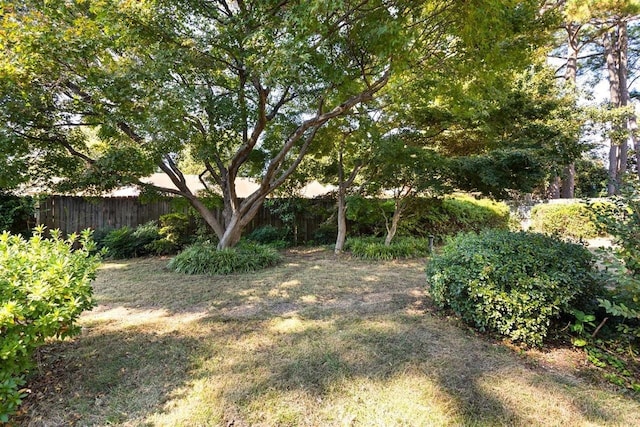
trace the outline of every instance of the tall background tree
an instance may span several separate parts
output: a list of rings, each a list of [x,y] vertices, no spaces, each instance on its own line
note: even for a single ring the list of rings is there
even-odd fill
[[[563,0],[555,3],[563,15],[564,44],[566,65],[558,71],[565,70],[563,75],[569,87],[580,87],[576,77],[581,74],[590,74],[593,87],[601,79],[603,70],[609,85],[609,93],[607,106],[595,120],[603,124],[608,130],[609,147],[608,162],[609,177],[608,191],[610,195],[615,193],[621,177],[625,174],[628,165],[629,141],[634,141],[636,125],[634,109],[629,107],[630,103],[629,88],[637,71],[630,64],[635,64],[636,40],[628,35],[637,31],[636,24],[640,10],[640,3],[636,0]],[[568,170],[564,174],[565,179],[562,183],[562,197],[571,196],[574,171]]]

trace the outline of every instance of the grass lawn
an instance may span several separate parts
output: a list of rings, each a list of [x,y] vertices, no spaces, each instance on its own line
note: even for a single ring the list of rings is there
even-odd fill
[[[220,277],[186,276],[165,270],[168,259],[154,258],[104,263],[94,286],[98,307],[82,316],[83,333],[73,340],[49,344],[39,352],[40,372],[33,382],[19,422],[24,425],[223,426],[293,426],[498,425],[640,425],[640,402],[591,380],[579,353],[569,348],[522,352],[481,336],[434,312],[425,293],[424,261],[368,262],[333,256],[332,252],[319,250],[289,251],[282,266],[252,274]]]

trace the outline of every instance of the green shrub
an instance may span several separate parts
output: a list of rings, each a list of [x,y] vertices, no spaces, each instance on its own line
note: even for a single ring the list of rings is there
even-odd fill
[[[169,240],[165,238],[160,238],[162,239],[155,240],[148,244],[144,246],[144,252],[149,254],[158,255],[167,255],[176,254],[180,250],[180,246],[174,242]]]
[[[427,237],[434,234],[439,240],[443,240],[445,236],[451,236],[463,231],[478,231],[488,228],[509,229],[510,211],[506,204],[487,199],[477,199],[462,194],[443,198],[419,198],[412,200],[406,209],[399,226],[398,235]],[[385,233],[385,214],[388,219],[393,215],[394,205],[392,200],[380,200],[353,196],[349,199],[347,207],[347,216],[352,234],[359,235],[373,234],[380,235]]]
[[[379,238],[351,238],[346,241],[346,250],[350,251],[353,256],[361,259],[378,260],[386,260],[427,256],[429,253],[429,244],[428,239],[408,237],[398,237],[393,240],[389,246],[385,246],[383,239]]]
[[[443,199],[442,204],[444,211],[447,212],[449,222],[454,223],[451,231],[443,233],[449,235],[456,234],[461,231],[479,231],[489,228],[507,229],[509,227],[510,211],[509,207],[504,203],[488,199],[476,199],[470,196],[459,195]]]
[[[620,190],[620,194],[612,199],[612,203],[606,204],[594,204],[589,206],[596,218],[599,227],[611,235],[616,246],[608,251],[604,261],[606,268],[605,274],[610,285],[611,291],[610,299],[600,301],[603,308],[620,322],[617,329],[619,340],[625,340],[631,343],[637,348],[640,343],[640,184],[636,180],[624,183]]]
[[[578,159],[575,163],[575,198],[584,198],[605,197],[607,194],[607,184],[609,180],[608,170],[601,162],[589,159]]]
[[[160,216],[159,222],[161,227],[159,230],[160,235],[166,240],[175,244],[179,247],[181,247],[189,241],[191,236],[194,232],[191,225],[189,218],[185,213],[171,213]]]
[[[191,274],[223,275],[227,274],[251,272],[276,265],[282,261],[282,256],[273,248],[262,245],[246,243],[233,248],[218,250],[215,244],[207,243],[196,243],[186,248],[169,262],[168,268],[180,273]]]
[[[151,254],[151,243],[161,238],[158,227],[155,221],[140,225],[134,229],[127,226],[113,230],[106,235],[102,241],[102,243],[107,250],[108,256],[118,259],[137,257]]]
[[[538,205],[533,208],[531,214],[531,227],[532,231],[556,235],[563,237],[577,240],[594,238],[599,235],[598,229],[593,217],[586,205],[579,203],[574,203],[570,204],[548,204]]]
[[[393,213],[394,205],[392,200],[384,200],[376,198],[368,198],[360,196],[349,196],[347,199],[346,217],[349,222],[349,226],[350,230],[353,235],[378,235],[383,233],[385,229],[385,216],[390,217]]]
[[[48,337],[63,338],[80,332],[75,322],[81,312],[93,306],[91,282],[99,264],[99,257],[89,254],[93,247],[88,230],[81,235],[79,248],[74,249],[78,235],[72,235],[66,240],[61,239],[58,231],[51,232],[51,239],[43,238],[43,228],[38,228],[28,241],[7,232],[0,235],[0,330],[2,338],[0,342],[0,423],[8,421],[8,417],[16,410],[23,396],[19,390],[25,382],[25,375],[32,365],[32,357],[36,348],[44,343]]]
[[[29,235],[29,225],[34,222],[35,204],[35,200],[30,197],[20,197],[10,194],[0,192],[0,231],[8,231],[14,234],[18,234]]]
[[[487,230],[479,234],[469,233],[458,235],[444,246],[441,253],[430,260],[427,267],[427,278],[433,300],[439,307],[449,307],[465,321],[482,330],[491,330],[530,345],[540,345],[546,336],[552,320],[573,309],[587,309],[603,291],[602,285],[593,277],[593,258],[590,252],[580,245],[568,243],[556,238],[539,234],[498,230]]]
[[[175,254],[185,246],[191,239],[195,232],[187,215],[182,213],[171,213],[160,216],[160,227],[157,231],[160,238],[156,239],[145,245],[144,249],[149,253],[159,255]],[[153,236],[153,230],[148,230],[148,236]]]
[[[114,229],[110,227],[105,227],[101,228],[93,230],[92,238],[95,244],[95,248],[96,252],[103,249],[108,250],[106,247],[105,240],[106,238]]]
[[[337,225],[334,223],[325,222],[320,225],[313,235],[313,244],[318,245],[322,245],[335,244],[337,237]]]
[[[253,230],[246,236],[247,240],[260,244],[272,246],[278,248],[284,248],[291,246],[292,242],[289,238],[289,231],[285,228],[278,228],[271,225],[267,225]]]

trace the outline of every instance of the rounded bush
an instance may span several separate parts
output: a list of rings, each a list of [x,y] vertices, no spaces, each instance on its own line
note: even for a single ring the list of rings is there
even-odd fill
[[[580,245],[565,242],[557,238],[540,234],[499,230],[487,230],[479,234],[470,233],[458,235],[443,247],[441,253],[433,257],[427,265],[427,278],[431,296],[438,306],[451,309],[465,321],[482,330],[491,330],[529,345],[540,345],[547,334],[552,320],[573,309],[584,309],[603,293],[602,284],[595,278],[593,257],[589,251]]]
[[[205,242],[194,244],[186,248],[169,262],[168,268],[180,273],[193,274],[222,275],[236,273],[252,272],[276,265],[282,261],[282,257],[274,248],[255,244],[246,244],[233,248],[218,250],[215,244]]]
[[[537,205],[532,209],[531,218],[532,222],[531,227],[532,231],[556,235],[567,238],[576,239],[589,239],[597,237],[599,233],[597,226],[590,211],[584,204],[578,203],[570,204],[549,204]]]

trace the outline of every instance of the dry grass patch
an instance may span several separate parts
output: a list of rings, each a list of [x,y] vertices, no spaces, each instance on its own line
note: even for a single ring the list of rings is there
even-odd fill
[[[42,374],[34,380],[23,425],[219,426],[420,425],[638,425],[639,402],[586,382],[569,371],[533,366],[501,344],[484,340],[429,311],[422,261],[395,261],[374,263],[335,257],[327,251],[288,252],[284,265],[252,274],[225,276],[185,276],[165,270],[166,259],[154,258],[106,264],[94,285],[99,307],[83,316],[84,333],[73,341],[53,344],[42,351]]]

